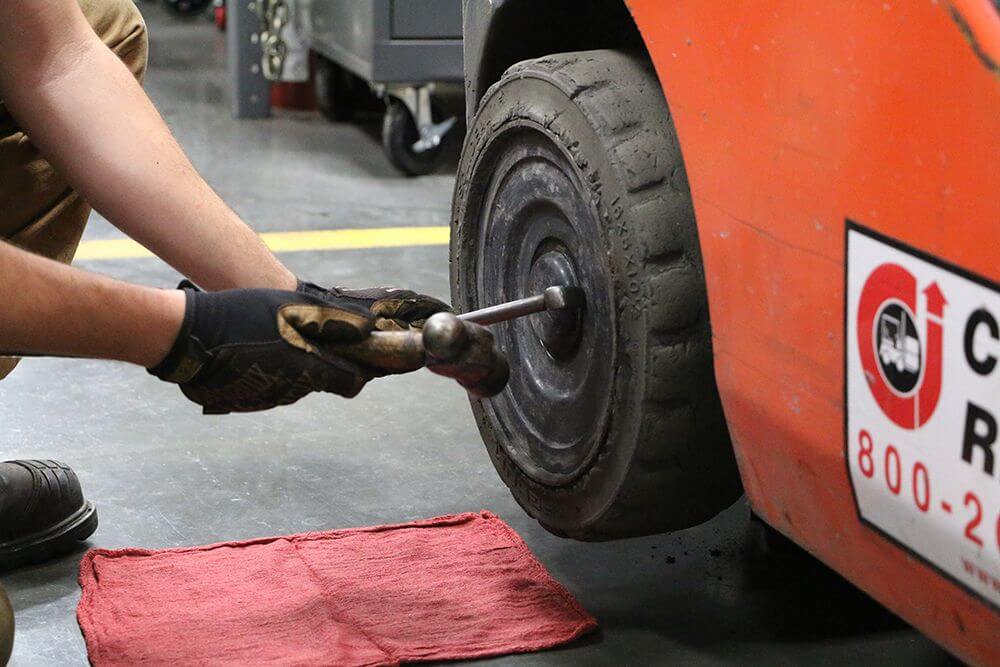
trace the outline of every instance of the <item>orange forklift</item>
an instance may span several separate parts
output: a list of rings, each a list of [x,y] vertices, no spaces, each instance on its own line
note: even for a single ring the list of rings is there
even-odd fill
[[[494,328],[498,345],[512,360],[511,382],[500,396],[471,402],[491,459],[519,503],[551,532],[579,540],[604,540],[685,528],[709,519],[745,493],[754,513],[966,662],[1000,665],[1000,7],[992,0],[948,0],[699,2],[650,0],[466,0],[464,26],[468,128],[453,203],[451,266],[454,305],[461,311],[520,298],[551,284],[577,284],[588,296],[583,314],[512,321]]]

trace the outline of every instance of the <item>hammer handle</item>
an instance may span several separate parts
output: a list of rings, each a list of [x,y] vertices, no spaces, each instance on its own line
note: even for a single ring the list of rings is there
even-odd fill
[[[332,346],[333,352],[353,361],[392,374],[413,371],[428,365],[433,372],[454,379],[474,396],[482,398],[494,396],[504,388],[509,376],[509,367],[505,358],[494,346],[493,336],[485,328],[461,320],[452,314],[440,313],[430,318],[422,331],[375,331],[359,344]]]
[[[404,373],[422,368],[426,363],[426,355],[421,333],[412,331],[374,331],[360,343],[348,345],[339,345],[331,347],[334,352],[355,362],[395,373]]]

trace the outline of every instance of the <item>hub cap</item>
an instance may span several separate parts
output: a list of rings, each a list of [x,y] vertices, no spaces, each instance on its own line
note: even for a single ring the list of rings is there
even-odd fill
[[[581,336],[581,323],[583,314],[579,309],[542,312],[530,319],[531,328],[546,350],[555,360],[564,361],[572,357],[578,347]],[[539,254],[533,262],[529,272],[527,284],[529,294],[540,294],[547,288],[553,286],[578,286],[579,284],[569,250],[553,238],[544,242]]]
[[[484,306],[537,294],[552,285],[579,285],[587,296],[585,309],[542,313],[491,327],[500,348],[506,352],[511,368],[511,381],[503,393],[483,405],[513,460],[533,479],[547,485],[569,484],[587,467],[604,435],[608,417],[614,362],[614,328],[610,277],[600,242],[602,234],[589,195],[569,161],[541,131],[522,127],[499,138],[479,165],[487,180],[479,213],[475,271],[477,303],[466,305]]]

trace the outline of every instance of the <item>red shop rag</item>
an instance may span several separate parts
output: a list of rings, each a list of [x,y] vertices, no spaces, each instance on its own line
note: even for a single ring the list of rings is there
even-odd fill
[[[495,515],[484,511],[393,525],[339,530],[167,550],[91,550],[82,559],[80,577],[82,594],[77,613],[92,665],[173,664],[393,665],[408,662],[466,659],[546,649],[564,644],[597,628],[597,623],[562,586],[551,577],[512,528]]]

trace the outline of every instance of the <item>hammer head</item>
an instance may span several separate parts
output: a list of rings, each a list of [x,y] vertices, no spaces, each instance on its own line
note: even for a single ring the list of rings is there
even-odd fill
[[[478,398],[487,398],[496,395],[506,386],[509,376],[509,367],[505,357],[495,346],[493,336],[485,327],[461,320],[453,314],[442,312],[431,316],[426,322],[422,332],[422,338],[427,357],[427,368],[437,374],[452,378]]]
[[[555,310],[578,309],[583,307],[585,303],[585,297],[584,292],[581,288],[573,286],[553,286],[545,289],[544,294],[545,306],[546,310]]]

